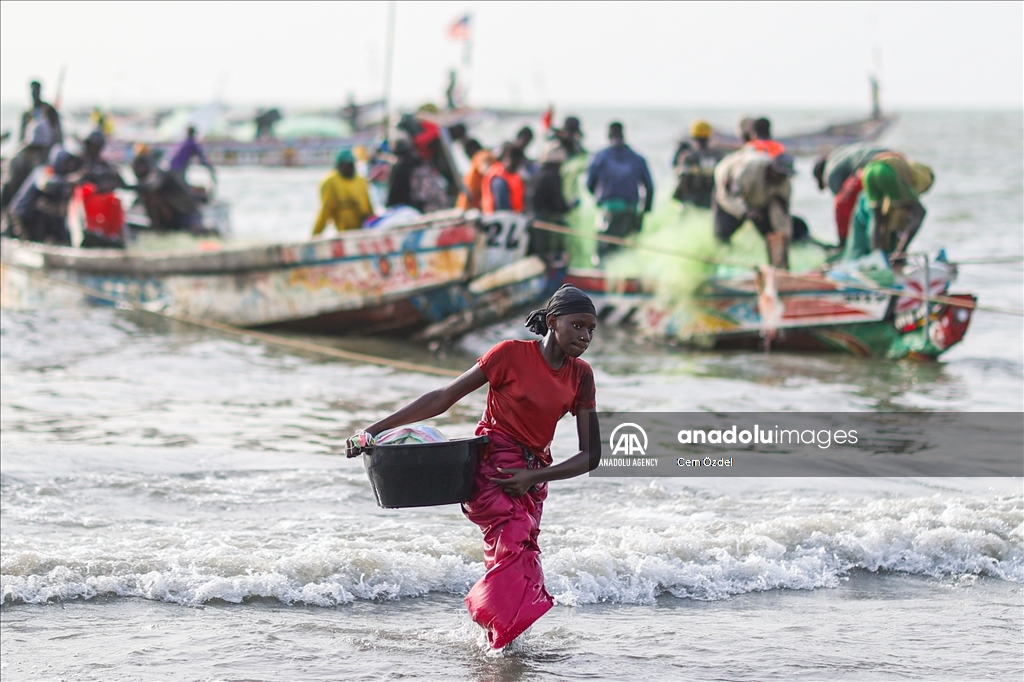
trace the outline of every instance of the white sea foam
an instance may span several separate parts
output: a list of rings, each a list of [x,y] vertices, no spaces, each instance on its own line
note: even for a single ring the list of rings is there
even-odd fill
[[[681,597],[712,600],[748,592],[775,589],[808,589],[837,586],[840,578],[851,570],[894,571],[937,577],[966,574],[984,575],[1014,582],[1024,582],[1024,549],[1022,545],[1019,501],[971,510],[956,501],[928,506],[921,500],[869,503],[859,512],[788,515],[757,523],[716,520],[682,521],[672,528],[652,529],[630,527],[607,530],[572,530],[558,538],[559,548],[547,553],[548,587],[560,603],[571,605],[604,601],[647,604],[665,592]]]
[[[951,498],[868,499],[790,498],[784,507],[777,492],[746,500],[654,491],[643,506],[614,505],[593,525],[547,523],[541,536],[547,587],[562,606],[602,602],[646,604],[663,594],[711,601],[757,590],[833,588],[852,570],[893,571],[936,577],[976,575],[1024,583],[1024,512],[1020,498],[1004,497],[970,500]],[[192,605],[218,600],[233,602],[262,598],[327,607],[359,600],[416,597],[432,592],[463,594],[484,573],[478,532],[469,523],[453,518],[441,523],[406,516],[366,526],[333,518],[319,528],[287,519],[263,526],[214,531],[185,524],[98,525],[79,534],[52,539],[4,535],[1,583],[4,603],[36,603],[102,596],[125,596]]]

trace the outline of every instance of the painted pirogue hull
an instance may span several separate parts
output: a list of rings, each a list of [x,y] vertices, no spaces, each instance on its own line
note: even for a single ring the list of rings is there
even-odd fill
[[[448,212],[419,223],[386,231],[351,231],[330,239],[302,243],[181,253],[141,253],[129,251],[84,250],[3,239],[2,252],[4,267],[4,297],[9,304],[32,296],[32,273],[80,285],[110,298],[180,316],[210,320],[244,327],[287,326],[324,333],[371,332],[412,328],[433,322],[438,311],[456,312],[461,304],[458,289],[466,284],[470,273],[471,257],[480,236],[476,221],[464,218],[459,212]]]
[[[566,280],[589,292],[597,307],[600,320],[631,324],[649,336],[683,342],[696,347],[723,349],[762,349],[769,336],[771,349],[801,352],[842,352],[860,356],[896,359],[906,357],[935,358],[963,338],[969,325],[975,296],[955,295],[945,297],[965,302],[965,307],[933,302],[927,306],[914,298],[856,288],[830,279],[820,272],[792,277],[777,272],[775,282],[781,314],[770,335],[762,324],[758,288],[754,277],[711,279],[696,291],[691,304],[681,309],[665,307],[649,292],[644,292],[637,281],[609,282],[597,271],[570,271]],[[908,285],[908,290],[916,292],[921,290]]]
[[[526,307],[539,305],[553,294],[563,282],[566,271],[565,265],[546,264],[536,257],[521,260],[511,266],[480,278],[469,285],[468,292],[475,296],[472,304],[464,306],[459,312],[438,317],[438,321],[418,332],[413,339],[419,341],[439,341],[450,342],[468,332],[503,320],[521,311]],[[501,280],[488,283],[488,279]]]
[[[373,147],[380,139],[380,128],[375,126],[344,137],[290,139],[267,139],[243,141],[227,139],[209,139],[202,142],[204,153],[214,166],[316,167],[331,167],[339,150],[359,146]],[[486,108],[482,109],[463,109],[432,114],[428,117],[441,125],[450,126],[456,123],[470,124],[481,120],[539,116],[540,112]],[[105,158],[116,163],[129,163],[133,158],[136,141],[113,139],[108,142],[104,152]],[[147,145],[152,149],[165,154],[176,146],[178,142],[152,142]]]

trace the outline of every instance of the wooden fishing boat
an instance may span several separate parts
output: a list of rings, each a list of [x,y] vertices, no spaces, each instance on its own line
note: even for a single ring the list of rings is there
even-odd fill
[[[829,125],[820,130],[783,136],[778,139],[790,154],[804,156],[815,156],[826,155],[837,147],[850,144],[872,142],[878,139],[897,119],[896,115],[882,113],[879,96],[879,83],[872,75],[869,80],[871,85],[872,103],[871,116],[866,118]],[[737,136],[715,132],[710,141],[710,145],[715,148],[729,151],[733,151],[742,146],[742,140]]]
[[[344,137],[299,139],[265,139],[246,141],[226,139],[205,140],[202,144],[204,153],[213,166],[321,167],[331,167],[339,151],[356,146],[372,145],[378,136],[376,131],[364,131]],[[108,142],[103,156],[114,163],[129,163],[133,157],[134,141],[113,139]],[[176,146],[177,142],[154,142],[147,145],[155,152],[165,154]]]
[[[561,276],[533,258],[525,258],[527,218],[513,214],[495,214],[483,222],[475,212],[446,211],[424,216],[421,221],[385,230],[357,230],[310,242],[241,247],[222,246],[216,242],[199,243],[208,250],[177,252],[83,249],[2,239],[3,287],[4,305],[31,306],[47,280],[61,280],[101,294],[100,298],[161,311],[177,316],[214,321],[244,327],[280,326],[316,333],[332,334],[413,331],[458,313],[491,304],[496,297],[507,296],[525,304],[544,297]]]
[[[820,130],[793,134],[777,138],[789,153],[799,156],[813,156],[826,155],[837,147],[850,144],[872,142],[878,139],[892,124],[896,119],[895,115],[879,115],[868,118],[830,125]],[[709,143],[711,147],[725,151],[734,151],[742,147],[742,141],[738,136],[715,131]]]
[[[570,271],[565,279],[590,293],[598,309],[599,319],[633,324],[641,333],[702,348],[731,349],[758,349],[769,343],[772,349],[799,351],[838,351],[860,356],[896,359],[906,357],[934,358],[962,340],[969,326],[975,297],[967,294],[947,294],[957,268],[946,262],[944,254],[933,260],[920,253],[894,269],[876,252],[870,262],[848,264],[816,272],[796,274],[765,268],[759,274],[726,274],[710,278],[695,291],[688,305],[667,306],[651,291],[645,291],[638,280],[611,281],[596,271]]]
[[[339,150],[360,146],[374,148],[381,140],[380,126],[355,131],[345,136],[316,136],[289,138],[269,138],[246,140],[207,138],[201,143],[204,153],[213,166],[321,167],[331,167]],[[459,123],[467,125],[490,119],[536,116],[539,112],[506,110],[490,108],[465,109],[426,114],[425,117],[447,127]],[[132,160],[136,143],[145,140],[115,139],[108,140],[103,156],[111,162],[126,164]],[[160,154],[166,154],[177,145],[177,141],[152,141],[147,143],[150,149]]]
[[[812,156],[825,155],[840,146],[857,143],[874,142],[894,123],[896,115],[879,115],[861,120],[830,125],[822,130],[786,136],[780,140],[789,152],[795,155]]]

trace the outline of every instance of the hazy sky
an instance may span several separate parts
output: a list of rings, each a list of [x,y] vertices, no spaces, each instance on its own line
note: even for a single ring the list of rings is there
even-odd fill
[[[468,75],[470,103],[497,105],[654,106],[867,108],[867,73],[880,64],[884,104],[891,108],[1024,108],[1024,3],[718,3],[397,2],[393,94],[397,104],[412,105],[442,98],[448,69],[461,63],[462,45],[448,38],[448,25],[467,12],[472,14],[472,60]],[[361,99],[379,97],[383,87],[387,3],[101,3],[4,2],[0,2],[0,101],[13,105],[27,101],[27,81],[40,77],[51,100],[60,70],[66,67],[64,103],[100,105],[202,103],[218,97],[231,104],[296,105],[338,105],[351,92]]]

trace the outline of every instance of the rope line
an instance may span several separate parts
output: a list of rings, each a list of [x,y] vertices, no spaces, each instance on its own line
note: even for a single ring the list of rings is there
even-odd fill
[[[1003,264],[1020,263],[1024,262],[1024,257],[1017,256],[1017,257],[990,258],[968,259],[964,259],[953,262],[951,260],[950,264],[955,265],[973,265],[996,264]]]
[[[741,265],[695,255],[691,253],[670,249],[655,248],[637,244],[632,240],[604,235],[579,233],[571,228],[541,221],[533,220],[532,225],[542,230],[619,245],[632,249],[687,259],[711,265],[722,265],[730,267],[746,269],[757,269],[747,264]],[[939,295],[927,296],[906,291],[862,283],[851,283],[843,282],[842,286],[846,288],[887,294],[924,302],[934,302],[956,307],[1020,316],[1024,316],[1024,310],[996,306],[980,305],[975,302]],[[810,282],[821,283],[817,277],[791,273],[786,271],[784,277]]]

